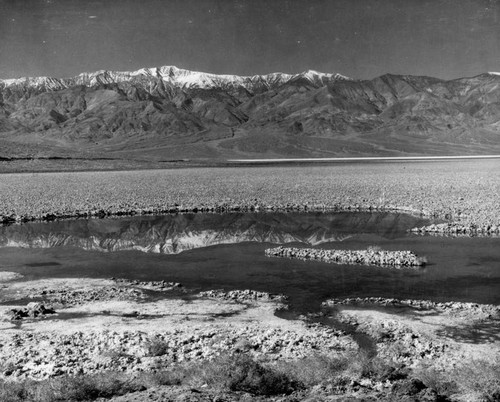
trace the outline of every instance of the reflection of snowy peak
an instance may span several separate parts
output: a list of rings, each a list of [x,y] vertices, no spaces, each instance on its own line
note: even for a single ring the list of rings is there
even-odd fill
[[[103,251],[113,251],[136,250],[147,252],[166,254],[176,254],[188,250],[223,244],[232,244],[246,242],[275,243],[280,244],[299,242],[314,245],[326,242],[341,241],[351,236],[347,235],[337,235],[322,233],[316,233],[309,236],[272,231],[265,233],[259,233],[255,228],[244,231],[235,231],[229,230],[219,231],[215,230],[189,231],[172,234],[160,234],[153,228],[134,239],[127,235],[106,237],[105,234],[94,234],[88,237],[82,237],[61,233],[50,233],[24,237],[16,236],[7,239],[3,246],[8,247],[35,248],[47,248],[65,246],[72,246],[88,250]]]
[[[281,213],[267,214],[263,213],[247,214],[197,214],[94,220],[79,220],[15,225],[0,228],[0,246],[7,247],[42,248],[65,246],[71,246],[89,250],[106,251],[137,250],[156,253],[173,254],[188,250],[216,245],[249,242],[283,244],[297,242],[313,246],[323,243],[341,241],[360,233],[372,233],[385,237],[392,237],[401,233],[401,225],[405,228],[417,226],[421,224],[417,219],[404,215],[393,214],[345,213],[322,214],[318,213],[303,213],[291,214]]]

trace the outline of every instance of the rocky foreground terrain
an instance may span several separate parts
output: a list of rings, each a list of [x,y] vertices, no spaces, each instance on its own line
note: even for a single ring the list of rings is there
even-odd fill
[[[0,395],[6,400],[92,400],[105,395],[117,401],[212,400],[340,400],[349,396],[353,400],[480,400],[485,395],[497,395],[499,383],[487,377],[481,390],[460,381],[459,375],[465,366],[482,368],[473,378],[498,373],[500,339],[495,333],[500,317],[499,307],[459,303],[440,303],[378,299],[326,300],[322,312],[294,320],[281,319],[274,314],[276,310],[286,308],[286,297],[248,290],[192,292],[178,283],[133,281],[113,278],[108,280],[78,279],[51,279],[27,281],[14,274],[3,273],[1,285],[0,330]],[[324,324],[329,317],[343,323],[344,329],[338,330]],[[373,310],[374,305],[397,307],[401,310]],[[360,343],[358,333],[370,341]]]
[[[236,349],[251,350],[254,355],[274,359],[292,359],[306,356],[313,350],[326,353],[352,349],[356,346],[349,336],[326,327],[308,326],[301,322],[286,321],[273,316],[275,309],[282,307],[283,297],[248,290],[228,292],[214,291],[191,295],[178,284],[170,284],[117,280],[106,281],[85,279],[67,280],[53,280],[3,282],[2,302],[10,304],[2,306],[2,332],[3,378],[34,378],[41,379],[63,374],[93,374],[104,370],[147,371],[169,363],[205,359]],[[15,300],[27,298],[39,301],[17,307]],[[149,349],[155,346],[160,350],[153,352]],[[23,316],[19,311],[28,311]],[[169,298],[161,298],[162,293]]]

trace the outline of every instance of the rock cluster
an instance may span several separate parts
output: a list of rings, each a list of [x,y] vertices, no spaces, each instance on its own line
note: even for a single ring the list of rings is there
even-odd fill
[[[231,300],[239,302],[258,301],[268,301],[285,302],[288,298],[284,295],[272,294],[265,292],[256,291],[247,289],[248,290],[233,290],[228,292],[221,290],[211,290],[198,293],[200,297],[206,297],[215,299],[226,300]]]
[[[59,304],[66,307],[81,305],[91,302],[114,300],[127,300],[143,298],[145,297],[144,293],[141,290],[127,287],[115,286],[117,287],[105,287],[89,289],[49,289],[29,294],[31,298],[42,298],[49,301],[53,304]]]
[[[159,291],[166,291],[175,289],[179,289],[183,287],[181,283],[175,282],[168,282],[163,280],[161,281],[143,281],[127,279],[117,278],[109,278],[118,284],[122,285],[138,287],[138,288]]]
[[[57,313],[51,308],[46,307],[42,304],[37,302],[30,302],[26,307],[18,309],[11,309],[9,313],[11,320],[21,320],[25,318],[35,318],[46,315],[51,314]]]
[[[331,263],[344,264],[358,264],[401,267],[417,267],[425,265],[426,261],[422,258],[409,251],[392,251],[371,249],[361,250],[332,250],[305,248],[299,248],[278,246],[280,247],[265,249],[265,255],[271,257],[282,257],[309,260],[314,260]]]
[[[465,224],[457,223],[442,223],[438,224],[434,224],[410,229],[412,233],[424,234],[425,233],[456,236],[491,236],[500,235],[500,226],[492,224],[486,225]]]

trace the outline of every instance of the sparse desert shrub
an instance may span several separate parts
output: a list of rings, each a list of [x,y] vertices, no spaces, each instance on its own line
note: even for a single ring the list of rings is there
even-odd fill
[[[423,381],[426,386],[434,390],[439,394],[449,396],[455,399],[471,402],[476,401],[487,402],[500,401],[500,365],[498,361],[494,363],[490,363],[483,360],[472,360],[450,370],[437,370],[431,367],[422,367],[416,371],[417,376]]]
[[[496,401],[500,401],[500,360],[494,363],[490,363],[482,360],[475,360],[465,363],[460,367],[455,368],[451,374],[453,379],[458,386],[459,394],[465,396],[466,400],[473,401],[486,401],[491,402]]]
[[[40,381],[36,381],[28,380],[20,382],[5,382],[0,384],[0,401],[5,402],[12,402],[31,401],[42,402],[77,401],[90,401],[99,398],[109,398],[113,396],[123,395],[135,391],[147,389],[142,378],[134,378],[123,373],[115,372],[104,372],[94,375],[66,376]]]
[[[242,391],[257,395],[266,395],[289,394],[298,388],[298,384],[286,375],[263,365],[253,360],[248,355],[237,354],[222,356],[212,361],[206,362],[196,369],[198,378],[202,381],[215,388],[226,389],[234,391]]]
[[[120,360],[123,359],[127,359],[131,357],[131,355],[120,349],[109,349],[111,350],[107,350],[102,353],[102,357],[109,359],[112,364],[119,364]]]
[[[143,382],[147,388],[154,386],[175,385],[181,385],[186,379],[188,370],[179,365],[173,368],[164,369],[156,372],[145,373],[141,376],[143,376]]]
[[[407,370],[403,369],[402,365],[393,361],[392,359],[374,356],[364,349],[353,353],[348,353],[345,358],[348,363],[344,373],[353,379],[366,378],[370,378],[379,381],[403,379],[407,377]]]
[[[146,347],[148,355],[149,356],[156,357],[165,355],[167,353],[168,347],[168,343],[163,340],[164,339],[155,338],[151,340],[146,344]]]
[[[326,382],[337,383],[339,378],[344,377],[344,373],[349,365],[348,359],[344,356],[334,357],[322,355],[315,355],[291,362],[281,362],[277,364],[277,370],[288,377],[293,379],[306,387],[310,387],[316,385]]]
[[[0,402],[23,402],[27,401],[46,402],[79,401],[90,401],[100,398],[108,398],[146,389],[154,386],[169,385],[198,385],[207,384],[212,387],[223,390],[242,391],[258,395],[267,395],[288,394],[298,388],[298,384],[282,373],[264,366],[245,355],[226,355],[211,361],[181,363],[154,373],[144,373],[133,375],[120,372],[109,371],[91,375],[65,376],[39,381],[28,380],[17,382],[0,382]]]
[[[346,374],[350,377],[354,379],[360,378],[367,375],[371,372],[371,362],[372,358],[369,353],[363,350],[360,350],[355,352],[347,353],[346,356],[348,363],[347,367],[345,369]]]
[[[458,393],[458,387],[456,383],[449,374],[435,369],[436,368],[423,366],[416,370],[415,371],[415,376],[421,380],[427,387],[433,390],[437,393],[441,395],[452,395]]]
[[[15,402],[26,401],[28,397],[28,389],[23,383],[11,382],[5,382],[1,381],[0,384],[0,401],[5,402]]]

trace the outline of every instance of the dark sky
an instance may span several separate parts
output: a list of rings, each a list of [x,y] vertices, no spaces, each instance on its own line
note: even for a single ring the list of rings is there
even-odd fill
[[[277,71],[295,73],[310,69],[326,72],[337,72],[356,78],[371,78],[388,72],[451,78],[476,75],[488,71],[500,71],[500,0],[152,0],[0,0],[0,78],[44,75],[58,77],[72,76],[82,72],[102,69],[125,70],[167,65],[199,71],[245,75],[262,74]]]

